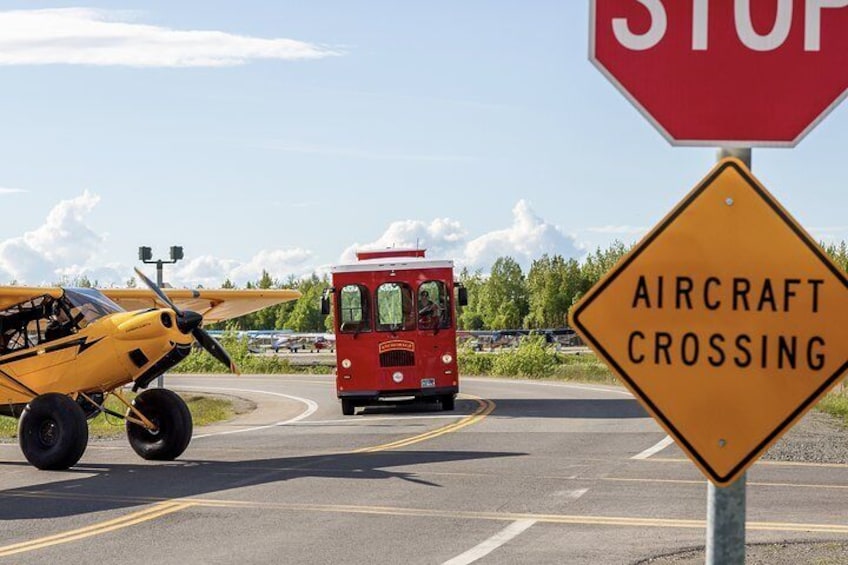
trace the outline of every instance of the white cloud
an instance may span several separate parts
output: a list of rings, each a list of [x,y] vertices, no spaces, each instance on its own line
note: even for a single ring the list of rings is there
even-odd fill
[[[132,265],[104,262],[102,251],[106,238],[88,225],[87,219],[100,201],[100,196],[85,191],[82,195],[59,203],[49,212],[43,225],[18,237],[0,241],[0,285],[16,280],[18,284],[49,285],[85,277],[103,287],[124,285],[133,275]],[[262,250],[246,261],[203,256],[187,260],[166,271],[166,281],[176,286],[217,288],[228,278],[242,287],[249,281],[260,280],[264,268],[273,278],[284,279],[291,275],[300,277],[312,274],[314,267],[314,255],[308,249],[287,249]]]
[[[218,288],[226,278],[240,286],[261,279],[263,268],[274,279],[284,279],[290,275],[299,277],[308,275],[313,272],[314,255],[311,251],[299,248],[279,250],[261,250],[246,262],[209,256],[197,257],[174,269],[172,285],[195,287],[199,285],[209,288]]]
[[[557,226],[549,223],[539,217],[526,201],[520,200],[513,208],[513,224],[508,228],[487,233],[469,242],[465,251],[465,263],[470,266],[487,269],[500,256],[511,256],[523,266],[528,269],[533,260],[546,253],[550,255],[557,254],[567,257],[578,257],[582,252],[574,237],[564,232]]]
[[[62,201],[51,210],[42,226],[19,237],[9,239],[0,243],[0,271],[7,279],[34,284],[47,284],[58,281],[63,275],[81,271],[83,266],[96,255],[103,241],[103,237],[92,230],[85,222],[85,218],[99,202],[98,196],[85,191],[82,195],[74,199]]]
[[[316,59],[342,53],[319,45],[285,38],[267,39],[239,35],[218,31],[192,30],[178,30],[132,22],[129,12],[111,11],[83,8],[62,8],[58,9],[19,10],[0,12],[0,65],[28,65],[65,64],[107,66],[158,67],[211,67],[240,65],[252,60],[263,59],[292,60]]]
[[[366,244],[356,244],[346,249],[341,258],[344,263],[355,259],[355,249],[379,249],[395,247],[419,247],[428,249],[428,256],[436,258],[454,258],[458,266],[488,271],[498,257],[511,256],[526,269],[544,253],[575,257],[582,255],[583,251],[574,238],[555,225],[547,222],[536,214],[527,201],[521,200],[513,207],[513,222],[511,226],[490,232],[469,240],[466,232],[459,222],[449,219],[436,219],[429,223],[417,220],[394,221],[377,240]]]
[[[355,250],[362,249],[410,248],[420,247],[428,249],[428,256],[435,257],[455,257],[462,254],[464,249],[466,233],[457,221],[446,218],[438,218],[429,223],[418,220],[402,220],[391,223],[385,232],[375,241],[364,244],[354,244],[344,251],[341,258],[342,262],[355,262]]]
[[[16,188],[0,187],[0,194],[4,194],[23,193],[28,191],[24,191],[26,190]]]
[[[131,268],[120,264],[113,263],[101,266],[84,266],[60,267],[55,270],[59,276],[52,279],[51,283],[59,282],[63,284],[71,284],[75,281],[83,277],[87,278],[92,284],[97,284],[100,288],[109,287],[124,287],[126,283],[134,274]]]

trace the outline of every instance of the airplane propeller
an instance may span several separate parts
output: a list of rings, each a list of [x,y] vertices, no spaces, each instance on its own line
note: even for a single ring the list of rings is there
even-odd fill
[[[228,354],[216,339],[200,326],[202,319],[201,315],[192,311],[181,311],[162,290],[136,267],[135,271],[141,279],[154,293],[159,300],[174,311],[177,317],[177,327],[184,333],[190,333],[200,345],[216,359],[228,367],[231,372],[239,375],[239,370]]]

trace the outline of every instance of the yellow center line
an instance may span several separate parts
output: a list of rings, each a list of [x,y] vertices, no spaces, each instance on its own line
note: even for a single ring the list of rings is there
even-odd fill
[[[278,511],[375,515],[426,518],[463,519],[508,522],[527,520],[553,524],[588,525],[672,529],[706,529],[705,520],[677,518],[652,518],[617,516],[572,515],[474,511],[463,511],[402,507],[262,502],[216,499],[190,498],[166,500],[146,510],[104,523],[33,541],[0,548],[0,557],[86,537],[132,525],[190,507],[215,508],[271,509]],[[804,532],[848,534],[848,524],[825,524],[757,521],[746,523],[746,529],[753,531],[776,532]],[[148,498],[138,498],[135,502],[148,502]],[[134,499],[118,497],[123,501],[133,501]],[[69,495],[60,498],[77,498]]]
[[[123,517],[94,524],[86,527],[25,542],[0,547],[0,557],[31,551],[107,533],[161,517],[200,504],[191,499],[170,499],[159,503],[150,508],[129,514]],[[370,453],[403,447],[454,432],[480,421],[494,410],[495,402],[470,395],[460,395],[460,397],[475,400],[479,405],[474,412],[458,421],[421,434],[386,444],[358,449],[346,453]],[[60,498],[46,493],[32,492],[19,494],[22,496]],[[148,498],[140,502],[149,502]]]
[[[350,451],[349,453],[370,453],[384,451],[407,446],[418,443],[453,432],[478,422],[490,414],[495,408],[495,403],[490,400],[464,394],[460,397],[475,400],[478,404],[477,409],[471,414],[458,421],[415,436],[376,446],[362,448]]]
[[[85,527],[25,542],[0,547],[0,557],[4,557],[79,540],[113,531],[131,526],[182,510],[196,504],[190,501],[167,501],[156,504],[152,507],[117,518]]]
[[[546,523],[661,528],[706,529],[706,520],[699,520],[676,518],[652,518],[613,516],[571,515],[500,512],[462,511],[401,507],[284,503],[256,502],[193,498],[188,500],[199,507],[234,508],[268,508],[278,510],[298,512],[306,511],[332,513],[343,513],[455,519],[465,519],[514,522],[520,520],[531,520]],[[826,524],[775,522],[758,521],[746,523],[746,528],[750,530],[776,532],[812,532],[848,534],[848,524]]]

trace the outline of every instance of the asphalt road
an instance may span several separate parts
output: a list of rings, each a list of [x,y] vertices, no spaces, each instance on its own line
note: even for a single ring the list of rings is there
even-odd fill
[[[123,440],[92,442],[78,466],[67,472],[39,472],[26,463],[15,444],[0,444],[0,563],[102,562],[107,563],[401,563],[405,564],[632,563],[657,555],[704,545],[707,483],[699,473],[627,393],[618,388],[466,378],[455,413],[440,412],[427,405],[375,409],[342,418],[330,376],[168,377],[165,384],[177,390],[202,390],[239,396],[257,402],[258,410],[229,423],[196,430],[193,442],[180,460],[168,463],[143,462]],[[844,540],[848,534],[846,465],[811,465],[761,461],[748,474],[748,542]]]

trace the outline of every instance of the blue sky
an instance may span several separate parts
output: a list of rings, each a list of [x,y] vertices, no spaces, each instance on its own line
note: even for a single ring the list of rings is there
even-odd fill
[[[214,286],[228,277],[242,284],[267,267],[273,276],[303,275],[347,259],[353,247],[422,244],[434,254],[486,272],[494,258],[509,254],[526,266],[545,251],[578,258],[616,238],[632,243],[657,222],[705,175],[715,161],[714,148],[673,148],[588,61],[588,2],[536,1],[316,2],[5,2],[0,13],[0,207],[0,282],[47,283],[84,274],[107,285],[128,280],[140,245],[148,245],[164,258],[170,245],[183,245],[187,259],[166,273],[176,284]],[[754,173],[815,238],[831,242],[848,238],[844,156],[848,141],[848,105],[843,104],[794,149],[754,149]]]

